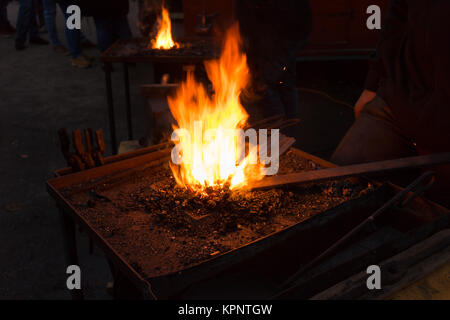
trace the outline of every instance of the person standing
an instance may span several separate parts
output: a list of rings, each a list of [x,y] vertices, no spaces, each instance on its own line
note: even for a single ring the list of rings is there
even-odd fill
[[[53,49],[56,52],[67,54],[69,54],[69,52],[61,43],[58,38],[56,26],[56,9],[57,3],[64,16],[66,22],[70,15],[67,12],[68,4],[63,1],[53,0],[42,0],[44,11],[44,15],[45,23]],[[80,31],[80,40],[83,47],[92,47],[93,45],[85,35]],[[73,46],[73,43],[70,42],[70,34],[67,34],[71,31],[65,26],[65,33],[66,39],[68,43],[69,48]],[[68,49],[73,52],[73,49]]]
[[[92,62],[90,58],[83,54],[83,42],[93,46],[80,30],[76,29],[68,29],[66,25],[67,19],[69,18],[69,14],[67,14],[67,7],[72,4],[73,0],[61,0],[57,1],[53,0],[43,0],[44,10],[44,14],[46,25],[53,48],[54,51],[70,55],[71,57],[71,65],[78,68],[91,68]],[[65,18],[65,25],[64,23],[66,41],[67,41],[68,50],[62,45],[57,36],[56,23],[55,24],[56,10],[56,4],[57,2]]]
[[[236,11],[252,78],[251,85],[251,96],[260,98],[255,102],[248,103],[250,117],[264,118],[283,113],[287,118],[299,118],[299,109],[296,85],[296,61],[298,52],[306,43],[312,28],[312,19],[311,10],[308,0],[243,0],[236,2]]]
[[[9,22],[7,14],[7,7],[9,0],[0,0],[0,36],[5,37],[10,37],[14,34],[16,30]]]
[[[375,55],[371,61],[365,84],[365,88],[355,106],[355,121],[340,143],[332,156],[331,161],[339,165],[346,165],[445,152],[450,152],[450,44],[448,40],[450,36],[450,1],[446,0],[429,1],[425,0],[390,0],[388,9]],[[428,195],[431,199],[450,207],[450,164],[431,168],[437,173],[435,182]]]
[[[38,26],[36,16],[36,8],[34,0],[19,0],[20,5],[17,20],[16,33],[15,46],[16,50],[24,50],[27,46],[25,44],[28,36],[29,40],[29,43],[33,44],[42,45],[48,45],[49,43],[47,40],[43,39],[38,36]]]
[[[98,46],[101,52],[106,51],[116,40],[121,39],[131,38],[132,34],[128,22],[127,15],[129,11],[129,0],[99,0],[86,2],[82,10],[86,10],[86,15],[93,17],[96,25],[97,38]]]

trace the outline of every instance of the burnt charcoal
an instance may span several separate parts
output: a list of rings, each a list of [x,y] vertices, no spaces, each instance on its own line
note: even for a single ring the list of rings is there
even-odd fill
[[[96,205],[95,201],[94,201],[91,199],[90,198],[87,202],[87,206],[90,208],[94,208]]]
[[[375,187],[358,179],[347,179],[317,183],[311,183],[295,187],[252,191],[208,188],[204,194],[198,194],[176,184],[168,164],[146,169],[126,177],[121,181],[101,184],[84,192],[68,192],[67,197],[76,209],[108,242],[121,255],[134,262],[145,277],[156,276],[178,271],[188,266],[218,257],[222,254],[247,244],[271,233],[277,232],[350,200],[357,198],[372,191]],[[309,170],[314,170],[310,163],[291,150],[280,158],[280,174],[284,174]]]
[[[179,48],[163,49],[153,49],[149,47],[150,40],[147,38],[126,39],[118,41],[116,45],[109,51],[105,53],[106,57],[118,58],[149,57],[190,57],[194,56],[199,57],[214,57],[216,54],[210,41],[201,39],[188,41],[178,41],[179,45]]]

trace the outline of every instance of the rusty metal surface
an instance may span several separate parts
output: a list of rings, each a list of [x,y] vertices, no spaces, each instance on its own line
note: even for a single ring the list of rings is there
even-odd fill
[[[206,59],[210,59],[216,57],[216,55],[213,48],[212,41],[207,40],[189,39],[182,39],[178,41],[181,45],[181,49],[158,50],[148,49],[149,40],[146,38],[133,38],[131,39],[119,39],[109,48],[102,54],[101,59],[103,62],[114,63],[135,63],[140,62],[144,63],[159,62],[182,63],[201,63]]]
[[[73,184],[115,173],[124,175],[146,165],[156,151],[150,153],[113,162],[100,168],[96,168],[52,179],[47,182],[47,190],[56,201],[58,207],[86,230],[98,246],[104,251],[106,255],[142,294],[142,298],[163,298],[172,297],[191,285],[217,274],[231,267],[258,256],[279,254],[281,248],[297,251],[299,247],[305,246],[302,252],[295,252],[290,256],[296,263],[303,264],[309,261],[356,225],[364,220],[372,212],[370,208],[377,208],[381,206],[394,194],[399,191],[392,187],[385,187],[378,191],[348,202],[324,212],[316,215],[307,220],[275,233],[263,237],[255,241],[178,272],[152,278],[145,278],[134,269],[126,259],[122,256],[89,224],[65,198],[60,191],[62,187],[69,184]],[[298,150],[294,149],[302,156],[319,168],[333,167],[333,164]],[[393,250],[387,250],[384,254],[388,254]],[[308,246],[314,241],[313,248]]]
[[[309,270],[320,261],[333,254],[334,251],[346,241],[347,241],[358,232],[370,224],[372,228],[376,228],[374,224],[377,217],[398,205],[400,209],[404,207],[432,185],[434,181],[434,172],[426,172],[403,190],[397,194],[371,215],[360,224],[358,225],[342,238],[335,242],[332,246],[299,270],[293,275],[289,279],[283,286],[291,285],[301,274]],[[428,180],[428,184],[424,186],[420,184],[431,177],[431,180]]]
[[[254,242],[249,244],[243,248],[236,249],[222,256],[213,259],[206,264],[201,264],[193,267],[188,270],[184,270],[182,274],[174,274],[153,279],[145,279],[131,267],[129,263],[114,250],[109,244],[77,211],[65,198],[60,191],[61,187],[67,183],[63,180],[69,180],[73,183],[77,184],[85,179],[88,180],[99,175],[114,174],[114,172],[121,172],[145,165],[147,159],[139,160],[135,159],[149,156],[144,155],[122,161],[114,162],[102,167],[104,173],[98,174],[92,173],[100,168],[93,169],[58,177],[47,182],[47,188],[50,194],[56,201],[59,208],[66,214],[72,218],[87,231],[97,245],[103,249],[108,258],[112,260],[118,267],[133,283],[138,288],[145,292],[149,292],[150,282],[156,283],[159,288],[160,296],[168,296],[175,291],[180,290],[184,287],[204,277],[212,274],[212,271],[217,272],[229,265],[234,263],[243,258],[256,254],[261,250],[273,243],[274,237],[268,236],[256,247]],[[297,231],[293,230],[285,230],[284,236],[280,232],[280,240],[292,233]],[[317,165],[322,167],[332,165],[324,161],[318,161]],[[300,154],[304,157],[308,155],[300,151]],[[149,152],[150,156],[156,152]],[[309,159],[315,162],[315,158]]]

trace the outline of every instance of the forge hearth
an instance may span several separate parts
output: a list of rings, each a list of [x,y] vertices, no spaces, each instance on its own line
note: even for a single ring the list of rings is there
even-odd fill
[[[214,256],[236,249],[260,238],[279,231],[301,222],[318,213],[323,212],[342,203],[359,197],[363,194],[371,191],[371,186],[361,182],[357,183],[347,180],[335,181],[294,189],[285,190],[279,189],[260,191],[239,190],[235,191],[211,190],[207,196],[200,195],[177,185],[167,163],[155,168],[150,168],[114,184],[104,183],[84,192],[63,191],[71,205],[107,239],[116,247],[119,252],[129,257],[147,278],[175,272],[207,260]],[[291,150],[281,160],[280,167],[284,169],[282,173],[301,169],[304,160]],[[147,259],[150,254],[153,259]]]
[[[361,178],[343,179],[294,187],[254,191],[213,191],[202,197],[177,186],[168,167],[170,148],[146,153],[136,151],[134,156],[120,155],[107,160],[105,166],[74,173],[60,170],[64,175],[48,181],[48,190],[57,202],[65,221],[75,220],[104,251],[111,264],[141,292],[138,296],[174,297],[187,288],[228,270],[233,274],[251,265],[249,275],[254,274],[254,261],[258,261],[258,271],[267,274],[279,284],[300,265],[309,262],[361,222],[398,192],[396,188]],[[369,262],[384,259],[444,227],[446,222],[431,226],[425,225],[442,215],[441,208],[418,199],[413,202],[417,213],[405,215],[400,209],[385,214],[390,219],[381,222],[378,231],[367,230],[366,234],[377,240],[374,249],[355,250],[356,255],[349,258],[350,267],[338,272],[324,272],[324,278],[306,277],[304,281],[319,281],[320,285],[306,285],[302,292],[305,297],[336,282]],[[296,149],[291,149],[280,158],[280,174],[318,169],[333,165]],[[69,251],[69,264],[77,263],[76,250],[72,247],[72,258]],[[389,239],[384,236],[385,228],[398,230]]]
[[[157,61],[166,59],[170,61],[177,60],[194,60],[199,59],[199,61],[212,58],[217,56],[218,52],[214,50],[211,40],[201,39],[182,39],[178,42],[180,46],[178,48],[174,47],[170,49],[153,49],[149,48],[149,38],[135,38],[131,39],[123,39],[119,40],[102,55],[102,61],[114,62],[118,60],[128,59],[131,62],[135,62],[149,60]]]

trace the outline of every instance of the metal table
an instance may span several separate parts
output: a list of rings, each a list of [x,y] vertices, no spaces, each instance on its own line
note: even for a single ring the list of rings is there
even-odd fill
[[[123,68],[123,76],[125,95],[126,114],[128,137],[129,141],[133,139],[133,127],[131,115],[130,81],[129,76],[129,65],[136,63],[147,63],[152,64],[156,63],[177,64],[196,64],[201,63],[206,59],[213,58],[212,49],[206,44],[211,44],[211,41],[207,39],[202,40],[196,39],[181,39],[179,43],[193,43],[192,48],[184,50],[180,53],[175,49],[169,50],[166,54],[147,49],[148,39],[144,38],[133,38],[131,39],[119,39],[101,55],[101,59],[104,65],[106,92],[109,120],[109,125],[111,144],[111,149],[113,154],[117,154],[117,142],[115,118],[111,73],[113,64],[122,64]],[[201,43],[206,50],[194,49],[200,47]]]
[[[262,259],[267,263],[268,256],[278,257],[276,261],[289,261],[299,254],[303,257],[306,252],[299,249],[299,244],[304,244],[312,250],[309,254],[312,258],[346,232],[372,211],[364,206],[379,207],[384,200],[376,195],[344,204],[329,210],[276,234],[267,236],[258,241],[258,251],[255,246],[256,242],[224,254],[212,262],[207,262],[186,270],[181,274],[175,274],[153,279],[144,278],[124,256],[120,255],[104,237],[66,201],[61,191],[66,187],[77,186],[80,182],[93,180],[115,173],[121,175],[131,170],[137,170],[143,165],[155,162],[170,153],[170,144],[163,144],[105,158],[105,166],[74,173],[68,167],[55,172],[56,178],[47,181],[47,190],[55,200],[62,218],[67,265],[78,264],[76,240],[76,224],[80,225],[108,258],[117,288],[116,297],[120,298],[132,296],[147,299],[156,298],[151,288],[160,287],[162,291],[167,291],[163,297],[167,298],[177,296],[177,292],[171,293],[163,288],[171,288],[176,284],[186,287],[193,283],[206,280],[221,270],[226,273],[227,268],[237,264],[244,269],[249,258]],[[355,242],[341,257],[326,261],[310,276],[305,277],[300,291],[294,294],[301,298],[307,298],[359,271],[362,267],[388,258],[427,238],[450,225],[448,210],[433,203],[416,197],[407,215],[401,211],[392,211],[385,217],[397,217],[392,220],[382,221],[379,230],[367,231],[368,237],[364,243]],[[297,149],[292,149],[304,158],[324,168],[334,165]],[[83,298],[83,290],[72,290],[73,298]],[[400,188],[390,185],[389,192],[400,192]],[[280,259],[279,254],[288,254],[290,259]],[[387,237],[385,232],[393,229],[397,232],[389,232]],[[314,249],[310,246],[314,237]],[[254,262],[247,265],[253,266]]]

